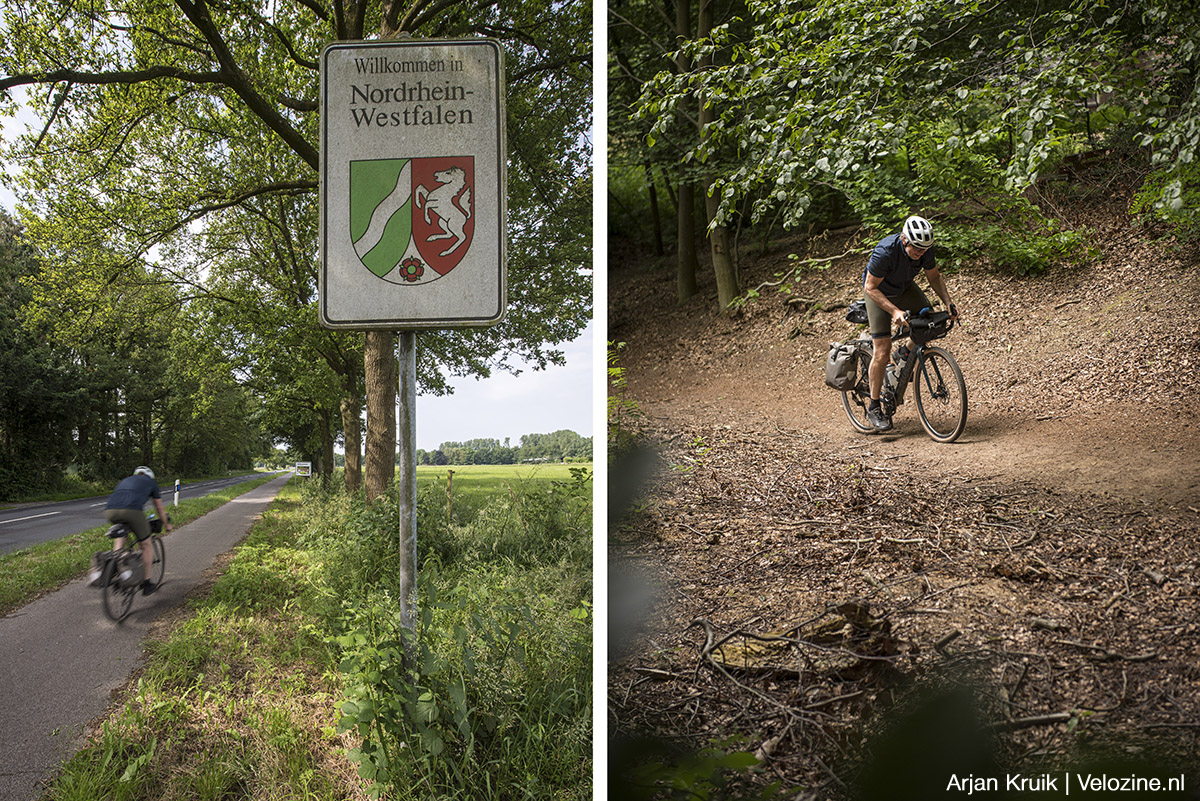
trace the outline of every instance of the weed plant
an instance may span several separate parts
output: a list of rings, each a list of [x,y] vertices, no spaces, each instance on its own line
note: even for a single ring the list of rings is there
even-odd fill
[[[448,799],[591,798],[591,532],[590,476],[577,467],[568,481],[528,482],[518,487],[501,480],[474,513],[446,499],[444,488],[430,482],[419,490],[417,630],[402,629],[399,613],[400,588],[396,571],[396,511],[390,498],[368,506],[335,493],[321,496],[315,487],[305,503],[315,514],[301,538],[311,553],[345,688],[338,727],[361,741],[349,754],[374,795],[397,799]]]

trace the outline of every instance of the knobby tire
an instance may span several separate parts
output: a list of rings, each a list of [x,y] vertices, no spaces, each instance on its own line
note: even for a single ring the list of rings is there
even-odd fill
[[[854,358],[856,358],[858,379],[854,388],[841,392],[844,409],[852,425],[858,432],[866,434],[873,433],[875,429],[867,419],[867,406],[870,400],[869,375],[870,356],[864,351],[860,349],[856,349]]]
[[[967,391],[963,374],[954,357],[944,349],[933,346],[926,346],[923,351],[922,360],[913,379],[916,405],[921,422],[927,434],[936,441],[948,444],[957,440],[965,428],[968,408]]]

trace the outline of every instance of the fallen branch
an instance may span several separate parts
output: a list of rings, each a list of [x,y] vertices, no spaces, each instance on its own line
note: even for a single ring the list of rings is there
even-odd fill
[[[1058,639],[1054,642],[1100,653],[1096,658],[1101,661],[1118,661],[1141,662],[1150,661],[1156,657],[1157,653],[1152,651],[1142,654],[1127,656],[1104,647],[1076,641]]]
[[[1051,725],[1068,722],[1074,715],[1070,712],[1061,712],[1014,719],[991,724],[988,728],[993,731],[1012,731],[1046,725]]]

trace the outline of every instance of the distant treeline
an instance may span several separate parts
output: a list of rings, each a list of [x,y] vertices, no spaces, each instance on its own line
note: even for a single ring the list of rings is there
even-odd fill
[[[503,442],[497,439],[473,439],[462,442],[444,442],[435,451],[417,450],[418,463],[424,465],[513,464],[536,462],[589,461],[592,457],[592,437],[583,437],[571,430],[560,430],[549,434],[530,434],[522,436],[518,445],[513,446],[507,437]]]

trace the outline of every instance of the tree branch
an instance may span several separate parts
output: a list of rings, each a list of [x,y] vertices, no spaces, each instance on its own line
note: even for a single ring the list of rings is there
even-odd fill
[[[228,84],[227,76],[219,72],[197,73],[166,66],[157,66],[139,70],[118,70],[110,72],[92,73],[69,69],[61,69],[43,73],[21,73],[0,79],[0,92],[18,86],[65,82],[84,85],[138,84],[166,78],[174,79],[193,84]]]
[[[249,79],[238,65],[204,5],[205,0],[175,0],[176,4],[207,41],[222,69],[221,73],[225,78],[225,82],[243,101],[249,110],[273,131],[302,159],[314,170],[319,170],[319,155],[316,148],[277,111],[267,100],[254,89]]]

